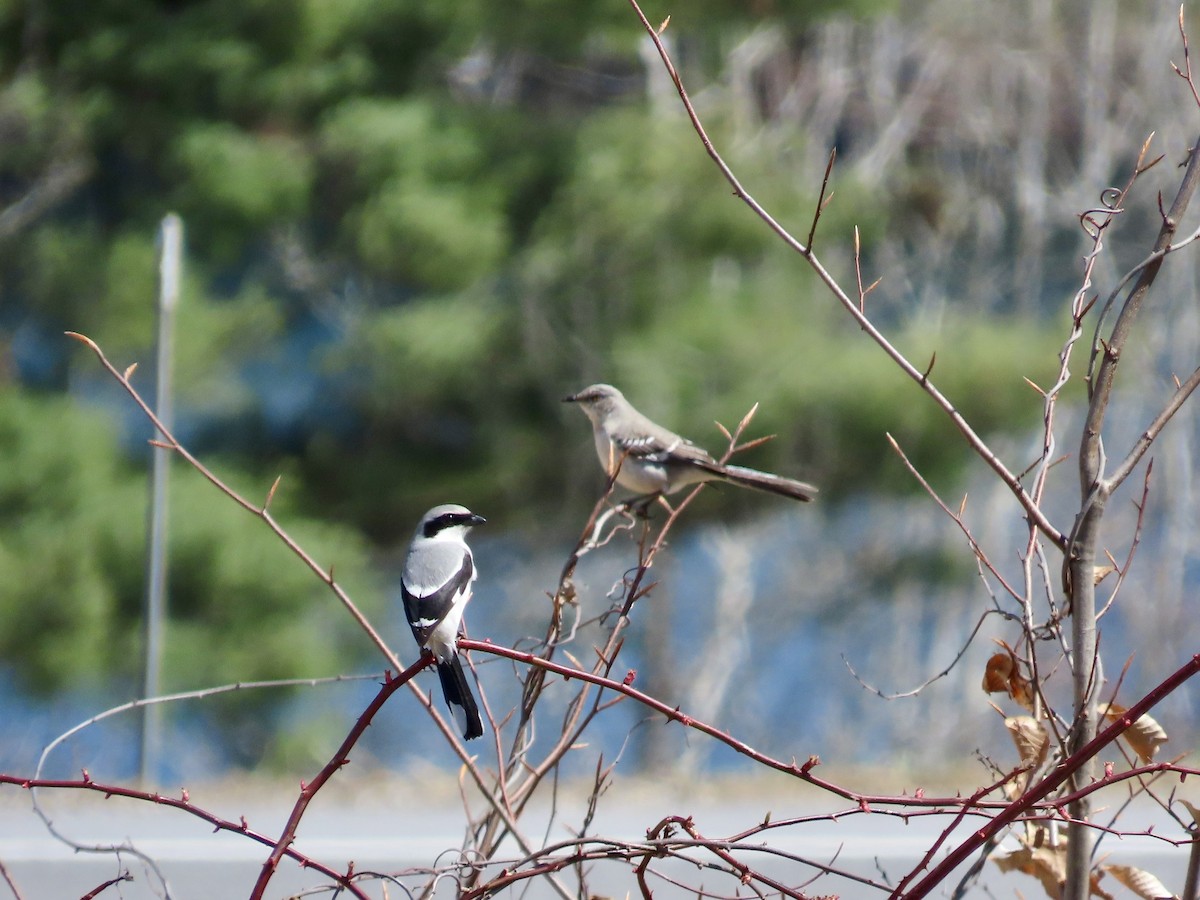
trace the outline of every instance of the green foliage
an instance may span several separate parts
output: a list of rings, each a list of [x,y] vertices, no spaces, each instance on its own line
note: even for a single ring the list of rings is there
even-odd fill
[[[7,388],[0,395],[0,551],[7,577],[0,582],[0,654],[26,689],[42,693],[101,680],[134,680],[140,673],[145,564],[146,476],[123,461],[107,417],[60,399],[29,397]],[[329,590],[256,519],[221,495],[194,472],[175,465],[172,478],[171,515],[170,610],[164,669],[166,690],[189,689],[233,681],[337,673],[371,649]],[[365,545],[353,531],[296,517],[289,512],[292,491],[285,485],[277,494],[273,511],[325,567],[336,565],[338,576],[370,615],[378,608],[379,594],[367,571]]]
[[[421,285],[434,292],[465,288],[497,267],[508,244],[507,226],[501,205],[506,195],[488,183],[479,138],[463,125],[441,121],[427,100],[400,102],[358,98],[337,106],[323,121],[320,140],[331,164],[347,171],[360,201],[352,208],[345,221],[354,234],[352,245],[368,271],[391,281]]]
[[[359,189],[368,190],[397,176],[451,182],[480,175],[486,163],[478,143],[481,136],[451,117],[438,114],[428,97],[400,101],[380,98],[352,98],[330,110],[321,122],[320,141],[333,166],[347,169]]]
[[[24,72],[0,88],[0,118],[9,136],[0,144],[0,169],[7,177],[26,177],[62,148],[78,142],[82,137],[79,116],[81,111],[72,104],[63,105],[60,98],[37,72]]]
[[[771,244],[771,236],[726,192],[713,188],[711,164],[696,141],[678,122],[648,122],[635,110],[624,110],[596,117],[580,134],[575,169],[542,217],[529,250],[522,289],[528,303],[561,330],[585,336],[601,354],[626,330],[637,331],[689,304],[694,291],[703,290],[709,268],[714,251],[737,266],[754,266]],[[775,199],[783,209],[793,209],[802,199],[786,185]]]
[[[750,5],[734,0],[699,0],[688,7],[688,20],[697,22],[707,29],[727,27],[730,21],[763,20],[777,21],[794,28],[801,28],[818,19],[837,13],[859,16],[881,15],[894,9],[897,5],[895,0],[767,0],[761,3]]]
[[[357,220],[357,254],[369,271],[394,281],[414,281],[433,291],[453,290],[467,287],[494,269],[507,245],[505,223],[499,211],[479,201],[478,195],[469,188],[446,185],[427,185],[396,179],[386,185],[366,203]]]
[[[11,253],[11,266],[8,270],[10,279],[20,281],[28,297],[28,309],[52,321],[69,321],[86,313],[87,307],[79,301],[81,297],[94,296],[95,274],[106,250],[98,228],[88,222],[75,225],[51,224],[37,230],[25,243],[24,253]],[[102,307],[92,306],[96,313],[103,315]]]
[[[8,388],[0,393],[0,494],[0,550],[8,574],[0,586],[0,654],[27,686],[45,692],[104,671],[111,672],[135,656],[137,633],[127,628],[137,600],[122,593],[109,577],[131,563],[138,569],[137,556],[128,556],[132,536],[141,532],[144,512],[137,487],[123,474],[109,427],[98,414],[69,415],[74,405],[64,400],[32,400]],[[133,521],[121,519],[130,507],[136,511]]]
[[[140,362],[139,386],[150,389],[156,320],[157,222],[171,208],[185,216],[188,255],[176,334],[176,396],[198,431],[264,473],[290,472],[275,512],[347,520],[383,544],[401,541],[422,509],[450,498],[539,523],[587,490],[578,473],[591,459],[563,461],[559,446],[587,447],[581,422],[556,403],[565,390],[599,378],[615,381],[649,412],[719,451],[713,418],[732,426],[754,400],[763,403],[753,431],[781,435],[745,462],[813,478],[829,496],[861,489],[881,468],[908,485],[880,435],[891,430],[930,472],[950,474],[961,457],[957,440],[918,390],[838,319],[790,254],[727,188],[684,119],[644,103],[642,35],[627,7],[597,0],[439,3],[434,0],[201,0],[183,4],[128,1],[0,7],[0,203],[16,203],[68,162],[91,171],[88,182],[0,245],[0,330],[25,323],[88,332],[120,366]],[[127,468],[107,424],[52,396],[27,397],[0,386],[3,505],[0,558],[14,575],[0,588],[0,651],[47,690],[94,671],[129,678],[136,664],[142,584],[144,476]],[[177,471],[174,487],[173,625],[168,650],[174,687],[336,669],[346,646],[330,596],[253,521],[194,478]],[[760,4],[701,0],[686,9],[646,6],[652,22],[667,18],[692,81],[719,89],[693,92],[715,142],[749,188],[794,234],[806,234],[820,172],[794,171],[802,131],[747,124],[720,88],[730,49],[750,30],[773,21],[799,41],[805,22],[838,8],[879,11],[887,1],[781,0]],[[986,429],[1024,424],[1038,403],[998,368],[1036,376],[1046,341],[1027,324],[953,321],[934,327],[911,326],[900,340],[920,359],[937,349],[939,383]],[[314,400],[287,446],[267,439],[267,399],[273,372],[315,369],[343,422],[335,429]],[[858,222],[865,245],[895,225],[874,192],[840,178],[820,235],[843,247]],[[362,569],[364,548],[349,532],[303,521],[295,529],[344,574]],[[330,344],[299,351],[298,322],[325,324]],[[94,375],[95,360],[73,354],[74,374]]]
[[[197,125],[185,131],[177,142],[175,154],[186,187],[178,198],[181,210],[212,235],[219,231],[222,238],[220,249],[229,254],[238,251],[249,235],[274,224],[295,219],[306,209],[315,174],[313,160],[299,141],[285,136],[245,133],[227,123]]]
[[[346,359],[367,367],[369,381],[379,389],[370,395],[371,402],[385,408],[398,404],[438,404],[449,382],[454,393],[467,394],[478,380],[477,364],[491,353],[499,336],[498,321],[502,311],[476,297],[464,295],[439,298],[404,305],[371,317],[348,343]]]
[[[177,469],[173,475],[170,598],[172,617],[165,669],[170,675],[170,688],[181,689],[238,680],[333,674],[351,667],[348,661],[371,653],[370,646],[330,591],[264,524],[231,503],[194,472]],[[369,576],[364,543],[348,529],[293,517],[286,479],[271,508],[293,537],[311,552],[326,570],[333,565],[339,579],[370,615],[378,612],[380,598]],[[247,492],[263,493],[263,485],[247,486]]]
[[[284,312],[261,283],[251,282],[230,298],[213,298],[206,295],[196,278],[186,279],[182,298],[176,312],[175,371],[176,392],[181,401],[192,410],[204,409],[225,414],[243,412],[255,402],[250,387],[238,376],[237,364],[252,360],[262,360],[284,333],[285,321]]]

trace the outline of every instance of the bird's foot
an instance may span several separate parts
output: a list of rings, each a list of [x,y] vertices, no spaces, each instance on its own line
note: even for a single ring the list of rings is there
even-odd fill
[[[632,513],[639,518],[648,519],[650,507],[657,501],[661,501],[668,511],[672,511],[664,496],[660,491],[631,498],[618,505],[617,509],[622,512]]]

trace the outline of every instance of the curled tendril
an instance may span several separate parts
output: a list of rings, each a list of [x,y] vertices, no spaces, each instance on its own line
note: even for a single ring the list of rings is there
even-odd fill
[[[1123,198],[1124,194],[1123,190],[1113,187],[1109,187],[1102,191],[1100,196],[1101,202],[1105,208],[1114,213],[1119,213],[1123,211],[1119,205]]]
[[[1125,211],[1120,204],[1125,194],[1123,190],[1113,187],[1108,187],[1103,190],[1100,195],[1101,206],[1088,209],[1079,214],[1081,226],[1090,239],[1097,240],[1114,217]]]

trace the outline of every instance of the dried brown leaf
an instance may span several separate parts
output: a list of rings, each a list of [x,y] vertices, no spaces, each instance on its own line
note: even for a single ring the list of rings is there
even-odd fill
[[[1061,894],[1061,889],[1066,880],[1066,859],[1065,844],[1055,847],[1024,847],[1006,854],[994,856],[993,860],[1003,873],[1014,871],[1029,875],[1039,880],[1048,897],[1058,900]]]
[[[1116,565],[1095,566],[1093,574],[1094,584],[1098,585],[1109,575],[1117,570]]]
[[[1013,661],[1010,655],[1006,653],[996,653],[991,656],[986,665],[982,685],[983,692],[990,693],[1008,692],[1008,685],[1013,667]]]
[[[1142,762],[1148,764],[1152,762],[1160,746],[1169,740],[1168,735],[1155,719],[1147,715],[1142,715],[1129,726],[1122,736],[1128,743]],[[1118,704],[1110,703],[1101,712],[1109,722],[1115,722],[1126,714],[1126,708]]]
[[[1010,696],[1023,708],[1032,713],[1034,708],[1033,683],[1016,672],[1010,680],[1009,689]]]
[[[1033,687],[1031,682],[1021,674],[1019,661],[1009,647],[1002,643],[1005,652],[993,654],[987,662],[981,688],[988,693],[1006,693],[1016,702],[1028,711],[1033,712]]]
[[[1199,808],[1186,800],[1179,800],[1188,810],[1192,816],[1195,823],[1200,825],[1200,808]]]
[[[1005,724],[1019,754],[1021,765],[1036,769],[1045,760],[1049,745],[1049,737],[1043,725],[1031,716],[1006,717]]]
[[[1112,876],[1143,900],[1162,900],[1175,897],[1162,883],[1157,877],[1147,871],[1130,866],[1106,865],[1101,868]]]

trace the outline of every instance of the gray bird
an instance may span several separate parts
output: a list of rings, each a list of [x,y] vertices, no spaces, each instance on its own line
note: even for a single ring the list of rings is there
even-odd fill
[[[483,735],[483,724],[457,651],[457,642],[464,610],[472,595],[472,585],[476,577],[472,554],[464,538],[473,526],[485,523],[484,518],[459,505],[447,504],[432,508],[423,516],[414,534],[404,566],[401,584],[405,614],[419,646],[434,655],[444,696],[466,741]]]
[[[563,402],[577,403],[592,422],[596,451],[605,472],[610,476],[617,470],[617,483],[638,494],[650,496],[669,494],[686,486],[712,481],[720,481],[768,492],[803,501],[811,501],[818,490],[806,483],[749,468],[719,463],[706,451],[680,436],[658,425],[637,411],[616,388],[606,384],[596,384],[565,398]]]

